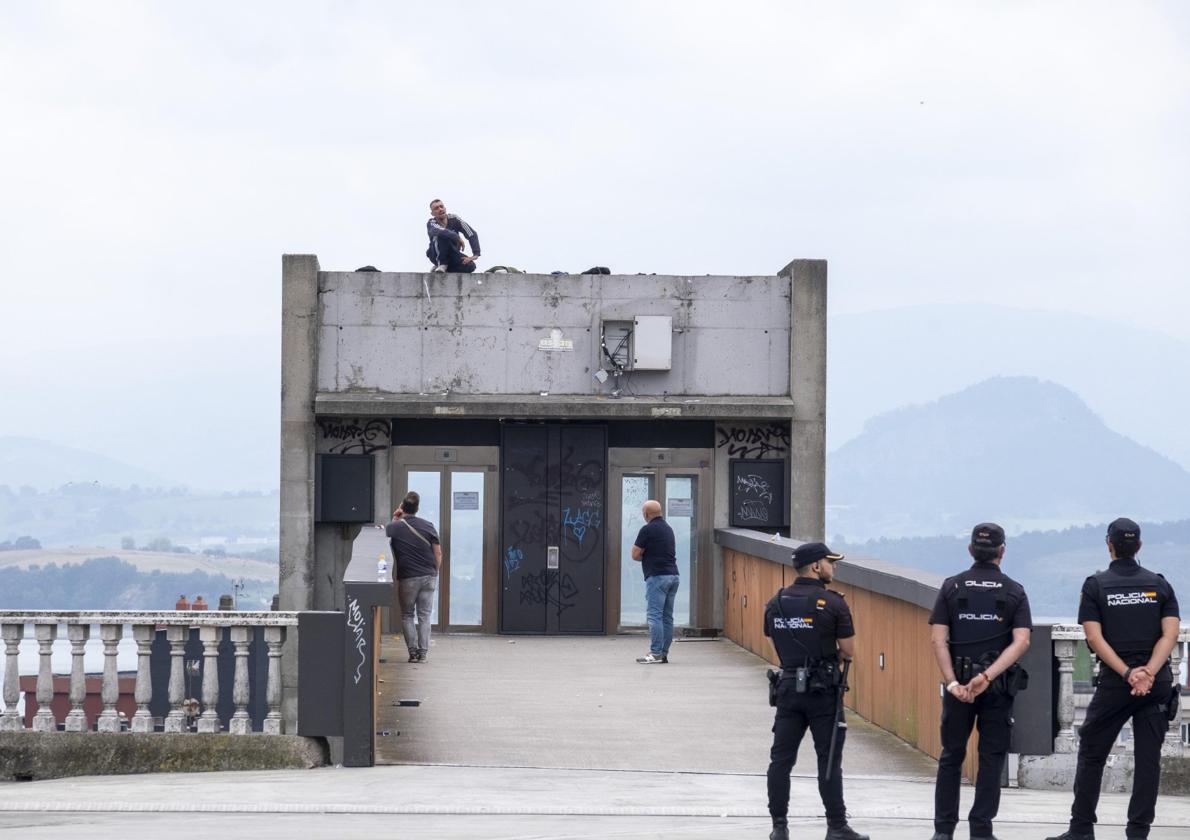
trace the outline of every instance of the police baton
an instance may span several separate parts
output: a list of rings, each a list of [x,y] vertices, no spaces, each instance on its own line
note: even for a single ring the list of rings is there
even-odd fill
[[[851,663],[851,659],[844,659],[843,662],[840,682],[837,687],[837,698],[835,714],[835,725],[832,730],[829,748],[828,763],[826,768],[825,779],[830,782],[835,768],[836,745],[839,730],[847,728],[844,713],[844,694],[849,690],[848,677]]]

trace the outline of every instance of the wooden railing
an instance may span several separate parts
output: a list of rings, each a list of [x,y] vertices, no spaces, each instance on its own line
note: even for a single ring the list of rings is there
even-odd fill
[[[136,645],[137,662],[134,695],[136,708],[127,727],[134,733],[151,733],[159,726],[166,733],[190,732],[216,733],[223,727],[216,708],[220,694],[218,658],[225,632],[233,648],[234,664],[232,694],[234,709],[226,728],[233,735],[248,735],[253,729],[250,711],[249,648],[255,628],[262,628],[267,652],[267,677],[264,688],[267,711],[262,724],[262,733],[280,735],[283,730],[281,711],[282,692],[280,663],[288,627],[296,634],[297,614],[284,612],[106,611],[0,611],[0,635],[5,647],[3,691],[4,712],[0,713],[0,731],[23,731],[26,726],[17,708],[20,697],[19,651],[27,626],[31,626],[38,648],[39,667],[36,684],[37,710],[30,729],[40,732],[57,732],[60,723],[66,732],[87,732],[85,648],[95,626],[103,645],[102,707],[94,727],[101,732],[119,732],[123,728],[117,705],[119,699],[118,646],[129,626]],[[163,631],[169,646],[168,713],[158,725],[149,711],[154,698],[150,666],[152,644],[158,633]],[[56,719],[52,707],[54,698],[53,649],[63,627],[70,646],[71,660],[69,692],[70,710],[62,721]],[[192,628],[197,628],[202,649],[201,686],[204,702],[198,709],[186,696],[185,650]]]

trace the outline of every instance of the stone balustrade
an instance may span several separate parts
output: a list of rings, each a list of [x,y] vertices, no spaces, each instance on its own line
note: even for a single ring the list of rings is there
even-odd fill
[[[148,733],[156,731],[150,706],[154,699],[150,668],[151,648],[158,632],[163,630],[169,647],[168,713],[162,722],[165,733],[189,732],[189,721],[197,712],[196,731],[214,734],[222,729],[216,706],[220,695],[218,656],[225,632],[234,650],[233,713],[227,727],[231,735],[249,735],[253,730],[250,712],[249,650],[255,628],[263,628],[263,639],[267,649],[267,677],[264,688],[267,711],[262,727],[263,734],[282,735],[281,659],[288,627],[296,638],[297,612],[101,611],[97,611],[0,611],[0,630],[5,656],[0,731],[20,731],[26,729],[16,707],[20,696],[19,649],[27,627],[31,627],[38,646],[39,666],[36,687],[37,712],[32,721],[32,731],[57,732],[59,722],[53,714],[54,682],[51,662],[54,645],[63,626],[71,653],[69,696],[71,707],[61,724],[67,733],[87,730],[86,699],[85,648],[95,626],[103,645],[102,706],[95,727],[100,732],[121,732],[117,659],[118,646],[128,627],[136,644],[137,663],[134,694],[136,709],[127,727],[133,732]],[[186,696],[185,649],[192,628],[197,628],[202,648],[202,709],[193,709]]]
[[[1057,624],[1052,627],[1051,636],[1054,654],[1058,664],[1057,705],[1058,732],[1054,740],[1054,753],[1077,753],[1077,737],[1075,725],[1075,693],[1073,676],[1076,651],[1079,642],[1085,641],[1085,632],[1080,624]],[[1190,641],[1190,626],[1183,626],[1171,655],[1171,666],[1176,680],[1180,672],[1180,666],[1185,648]],[[1171,725],[1166,737],[1162,752],[1166,755],[1181,756],[1185,753],[1179,725]]]

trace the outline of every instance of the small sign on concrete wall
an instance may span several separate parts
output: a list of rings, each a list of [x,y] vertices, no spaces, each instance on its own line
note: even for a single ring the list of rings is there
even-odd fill
[[[564,338],[561,330],[556,328],[551,330],[549,338],[543,338],[539,340],[538,349],[542,351],[556,351],[571,352],[575,349],[573,340]]]

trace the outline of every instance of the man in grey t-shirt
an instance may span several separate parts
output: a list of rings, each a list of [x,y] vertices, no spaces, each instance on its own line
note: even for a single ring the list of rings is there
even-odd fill
[[[386,527],[394,560],[394,576],[397,581],[403,634],[409,653],[409,662],[426,662],[430,643],[431,618],[438,585],[438,577],[442,559],[442,552],[438,534],[433,524],[417,515],[421,498],[417,492],[409,491],[393,515],[393,519]]]

